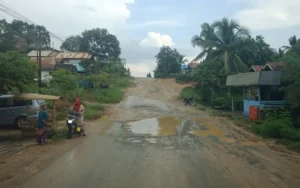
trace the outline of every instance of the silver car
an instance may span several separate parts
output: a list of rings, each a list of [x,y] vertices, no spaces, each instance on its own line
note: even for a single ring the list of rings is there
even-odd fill
[[[38,115],[40,107],[41,104],[45,102],[44,100],[19,100],[14,98],[14,95],[10,94],[1,95],[0,93],[0,126],[7,125],[13,125],[17,127],[20,127],[23,121],[28,120],[33,120],[33,121],[38,119]]]

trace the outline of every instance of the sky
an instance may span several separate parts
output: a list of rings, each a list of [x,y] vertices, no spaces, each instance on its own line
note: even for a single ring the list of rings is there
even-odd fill
[[[31,20],[37,24],[43,25],[51,32],[63,39],[71,35],[79,34],[86,29],[98,28],[107,28],[109,32],[117,36],[121,46],[122,52],[121,57],[127,59],[127,65],[131,70],[132,75],[138,77],[145,77],[148,72],[152,72],[156,66],[155,57],[161,46],[166,45],[175,48],[189,60],[192,60],[197,54],[201,52],[201,48],[194,48],[191,44],[191,37],[200,33],[200,25],[205,22],[211,23],[224,17],[237,20],[243,26],[248,28],[251,32],[252,36],[259,35],[263,35],[265,39],[274,49],[288,44],[288,38],[293,35],[300,33],[300,14],[297,13],[300,9],[300,0],[294,0],[209,0],[105,0],[6,0],[0,0],[0,3],[4,3]],[[0,9],[0,19],[6,18],[9,21],[13,19]],[[61,42],[54,40],[55,46],[59,46]]]

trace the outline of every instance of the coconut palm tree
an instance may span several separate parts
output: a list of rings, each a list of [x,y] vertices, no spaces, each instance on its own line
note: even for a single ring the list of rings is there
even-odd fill
[[[247,70],[247,66],[245,64],[237,54],[237,50],[241,47],[239,40],[239,39],[250,36],[248,29],[242,27],[234,20],[230,20],[226,18],[224,18],[220,21],[216,21],[213,25],[213,26],[216,30],[216,35],[217,39],[215,42],[215,53],[216,57],[222,58],[224,62],[224,67],[227,72],[232,72],[230,71],[238,72],[242,72]]]
[[[204,50],[192,61],[196,61],[200,59],[205,56],[207,56],[212,52],[214,45],[214,41],[216,40],[215,31],[212,25],[211,25],[207,23],[203,23],[201,26],[201,31],[200,35],[194,35],[192,38],[191,42],[193,46],[193,47],[197,46],[202,48]]]
[[[202,47],[203,51],[196,57],[196,59],[205,55],[209,55],[209,59],[219,59],[223,61],[225,69],[227,73],[234,72],[240,72],[247,71],[248,68],[245,64],[237,54],[237,50],[241,47],[240,39],[245,37],[249,37],[249,31],[245,28],[241,27],[235,20],[229,20],[228,18],[224,18],[221,20],[216,22],[211,25],[207,24],[206,23],[202,25],[202,30],[199,37],[194,36],[192,40],[192,44]]]
[[[294,35],[295,36],[290,37],[288,41],[289,41],[290,46],[283,46],[284,51],[285,50],[289,50],[296,44],[299,39],[296,39],[298,38]]]

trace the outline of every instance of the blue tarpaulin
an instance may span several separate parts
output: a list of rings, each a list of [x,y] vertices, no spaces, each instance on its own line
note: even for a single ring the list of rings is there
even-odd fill
[[[185,70],[188,69],[188,65],[182,64],[181,66],[181,70]]]
[[[81,60],[69,60],[69,64],[71,64],[75,66],[76,66],[78,72],[85,72],[85,70],[80,64]]]

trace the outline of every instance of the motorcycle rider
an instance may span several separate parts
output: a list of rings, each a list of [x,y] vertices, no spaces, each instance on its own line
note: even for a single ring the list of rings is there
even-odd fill
[[[81,103],[80,99],[78,98],[77,97],[73,105],[73,111],[79,113],[79,116],[76,117],[76,122],[79,128],[80,127],[82,130],[83,137],[84,136],[86,136],[84,128],[84,114],[85,110],[83,105]]]

